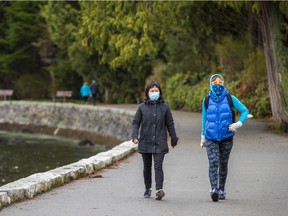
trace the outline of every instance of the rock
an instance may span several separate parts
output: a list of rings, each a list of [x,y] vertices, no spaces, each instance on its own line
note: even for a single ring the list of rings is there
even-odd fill
[[[60,128],[58,128],[52,133],[55,135],[57,135],[58,131],[59,133]]]
[[[101,175],[95,175],[90,178],[103,178],[103,176]]]
[[[19,131],[22,133],[26,133],[33,134],[33,131],[29,129],[25,128],[24,128]]]
[[[85,146],[89,145],[90,146],[94,146],[95,144],[91,141],[87,139],[85,139],[79,142],[80,147],[81,146]]]

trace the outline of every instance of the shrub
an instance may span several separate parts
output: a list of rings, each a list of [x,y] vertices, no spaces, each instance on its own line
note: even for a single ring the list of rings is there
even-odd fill
[[[185,75],[179,73],[175,75],[167,80],[165,88],[165,97],[171,109],[183,109],[183,108],[185,105],[186,100],[188,91],[189,91],[189,85],[188,87],[185,83]]]

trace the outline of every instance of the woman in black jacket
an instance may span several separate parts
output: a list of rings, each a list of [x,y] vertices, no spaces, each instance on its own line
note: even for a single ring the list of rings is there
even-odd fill
[[[171,138],[171,144],[173,148],[177,145],[178,139],[174,126],[173,116],[168,106],[163,99],[161,87],[157,82],[153,81],[146,86],[145,93],[145,99],[139,106],[134,117],[132,125],[133,126],[132,137],[133,143],[138,144],[138,152],[142,155],[144,168],[143,171],[145,187],[144,197],[148,199],[151,195],[152,174],[151,170],[152,164],[152,158],[154,159],[154,163],[156,187],[156,200],[161,200],[165,195],[163,188],[164,175],[162,166],[165,154],[169,152],[167,141],[167,129]],[[138,139],[139,127],[140,129],[140,136]]]

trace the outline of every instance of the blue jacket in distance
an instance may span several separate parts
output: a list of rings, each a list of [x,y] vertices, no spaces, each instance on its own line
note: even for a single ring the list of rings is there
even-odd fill
[[[91,95],[92,94],[89,86],[84,84],[81,88],[80,91],[82,97],[86,97]]]

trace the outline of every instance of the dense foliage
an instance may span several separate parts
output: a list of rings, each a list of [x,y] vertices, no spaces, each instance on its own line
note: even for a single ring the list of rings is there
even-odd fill
[[[56,90],[71,89],[75,98],[80,98],[79,89],[84,81],[89,82],[93,79],[97,79],[100,89],[100,98],[101,102],[120,103],[134,103],[141,100],[145,85],[148,81],[155,80],[159,81],[163,88],[166,100],[173,109],[180,109],[190,111],[201,111],[201,102],[209,90],[209,77],[216,72],[220,72],[225,78],[226,86],[230,92],[240,98],[254,115],[260,117],[271,116],[271,110],[265,60],[265,53],[263,47],[262,35],[259,29],[259,6],[257,2],[201,2],[111,1],[81,1],[13,2],[0,2],[0,89],[7,88],[15,90],[14,99],[48,99],[54,96]],[[280,17],[280,23],[282,29],[277,38],[279,50],[284,57],[277,60],[281,65],[282,85],[287,106],[288,84],[287,65],[288,6],[286,2],[277,2],[276,8]]]

